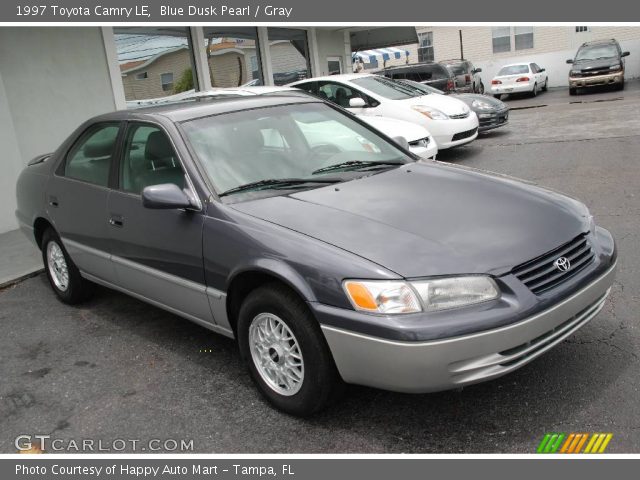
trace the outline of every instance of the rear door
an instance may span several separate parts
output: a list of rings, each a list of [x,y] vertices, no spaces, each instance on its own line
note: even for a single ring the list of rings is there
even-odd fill
[[[141,192],[146,186],[172,183],[196,195],[170,136],[160,124],[142,122],[129,122],[123,137],[123,146],[118,164],[117,187],[108,198],[109,235],[112,246],[112,258],[119,286],[134,294],[173,310],[194,321],[208,324],[213,323],[205,287],[202,253],[202,234],[204,215],[202,210],[181,209],[159,210],[145,208],[142,203]]]
[[[102,281],[113,282],[115,275],[110,260],[111,248],[108,229],[107,203],[110,190],[109,185],[122,127],[121,122],[107,122],[90,125],[72,145],[49,181],[46,194],[48,213],[65,247],[76,265],[85,276],[92,276]]]

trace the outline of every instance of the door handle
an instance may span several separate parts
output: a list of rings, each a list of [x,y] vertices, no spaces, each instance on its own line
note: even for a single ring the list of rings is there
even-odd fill
[[[48,202],[50,206],[57,208],[59,205],[57,197],[53,196],[49,196],[49,202]]]
[[[123,227],[124,223],[124,219],[123,216],[119,215],[114,215],[112,214],[109,220],[109,224],[115,227]]]

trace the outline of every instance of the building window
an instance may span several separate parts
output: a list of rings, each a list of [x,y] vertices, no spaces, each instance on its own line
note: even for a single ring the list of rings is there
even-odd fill
[[[184,27],[145,27],[113,27],[118,59],[127,105],[133,108],[152,103],[157,99],[197,88],[197,77],[194,73],[193,60],[194,56],[189,40],[189,29]],[[169,71],[174,73],[169,76],[164,74]]]
[[[588,32],[589,31],[589,27],[587,26],[576,26],[575,28],[575,32],[578,33]]]
[[[511,49],[511,27],[494,27],[492,30],[492,39],[493,53],[509,52]]]
[[[433,32],[422,32],[418,34],[419,45],[418,50],[418,62],[434,62]]]
[[[533,31],[533,27],[529,26],[529,27],[523,26],[525,27],[514,27],[514,38],[515,50],[519,50],[530,49],[534,47]]]
[[[162,90],[166,92],[167,91],[173,91],[174,81],[174,77],[172,72],[168,72],[170,73],[162,73],[160,76]]]
[[[278,86],[285,85],[294,81],[303,79],[311,76],[310,72],[309,51],[306,30],[290,28],[275,28],[269,27],[267,31],[268,35],[269,47],[270,54],[273,71],[273,83]]]
[[[263,81],[259,55],[257,31],[256,27],[226,26],[205,26],[203,30],[205,41],[206,55],[211,83],[212,87],[231,88],[246,85],[263,85]]]

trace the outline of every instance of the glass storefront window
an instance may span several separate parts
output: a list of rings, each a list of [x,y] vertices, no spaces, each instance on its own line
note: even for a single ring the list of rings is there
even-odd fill
[[[176,94],[196,88],[193,64],[193,58],[188,29],[184,27],[114,27],[114,33],[118,59],[128,108],[156,103]]]
[[[268,28],[268,34],[269,48],[273,72],[273,81],[275,85],[284,85],[288,83],[310,77],[310,70],[309,51],[307,39],[307,33],[305,30],[289,28]]]
[[[257,29],[253,27],[203,27],[207,60],[212,87],[232,88],[247,85],[263,85],[263,79],[259,57]]]

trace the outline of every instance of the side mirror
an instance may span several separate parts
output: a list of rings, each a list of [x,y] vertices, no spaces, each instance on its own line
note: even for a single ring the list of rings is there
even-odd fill
[[[409,144],[406,138],[402,136],[397,136],[392,138],[395,142],[405,149],[408,150],[409,150]]]
[[[622,53],[621,56],[624,57],[629,56],[630,54],[630,52],[628,51],[626,51]]]
[[[540,72],[544,72],[547,70],[544,68],[540,68]]]
[[[572,64],[574,63],[573,59],[567,59],[566,62],[568,64]]]
[[[482,68],[478,68],[474,69],[473,73],[475,74],[476,73],[480,73],[482,72]]]
[[[364,108],[366,105],[365,100],[360,97],[354,97],[349,100],[349,107],[354,108]]]
[[[142,200],[144,208],[155,209],[176,209],[192,207],[192,203],[186,193],[176,185],[172,184],[163,184],[148,186],[143,189],[142,194]]]

